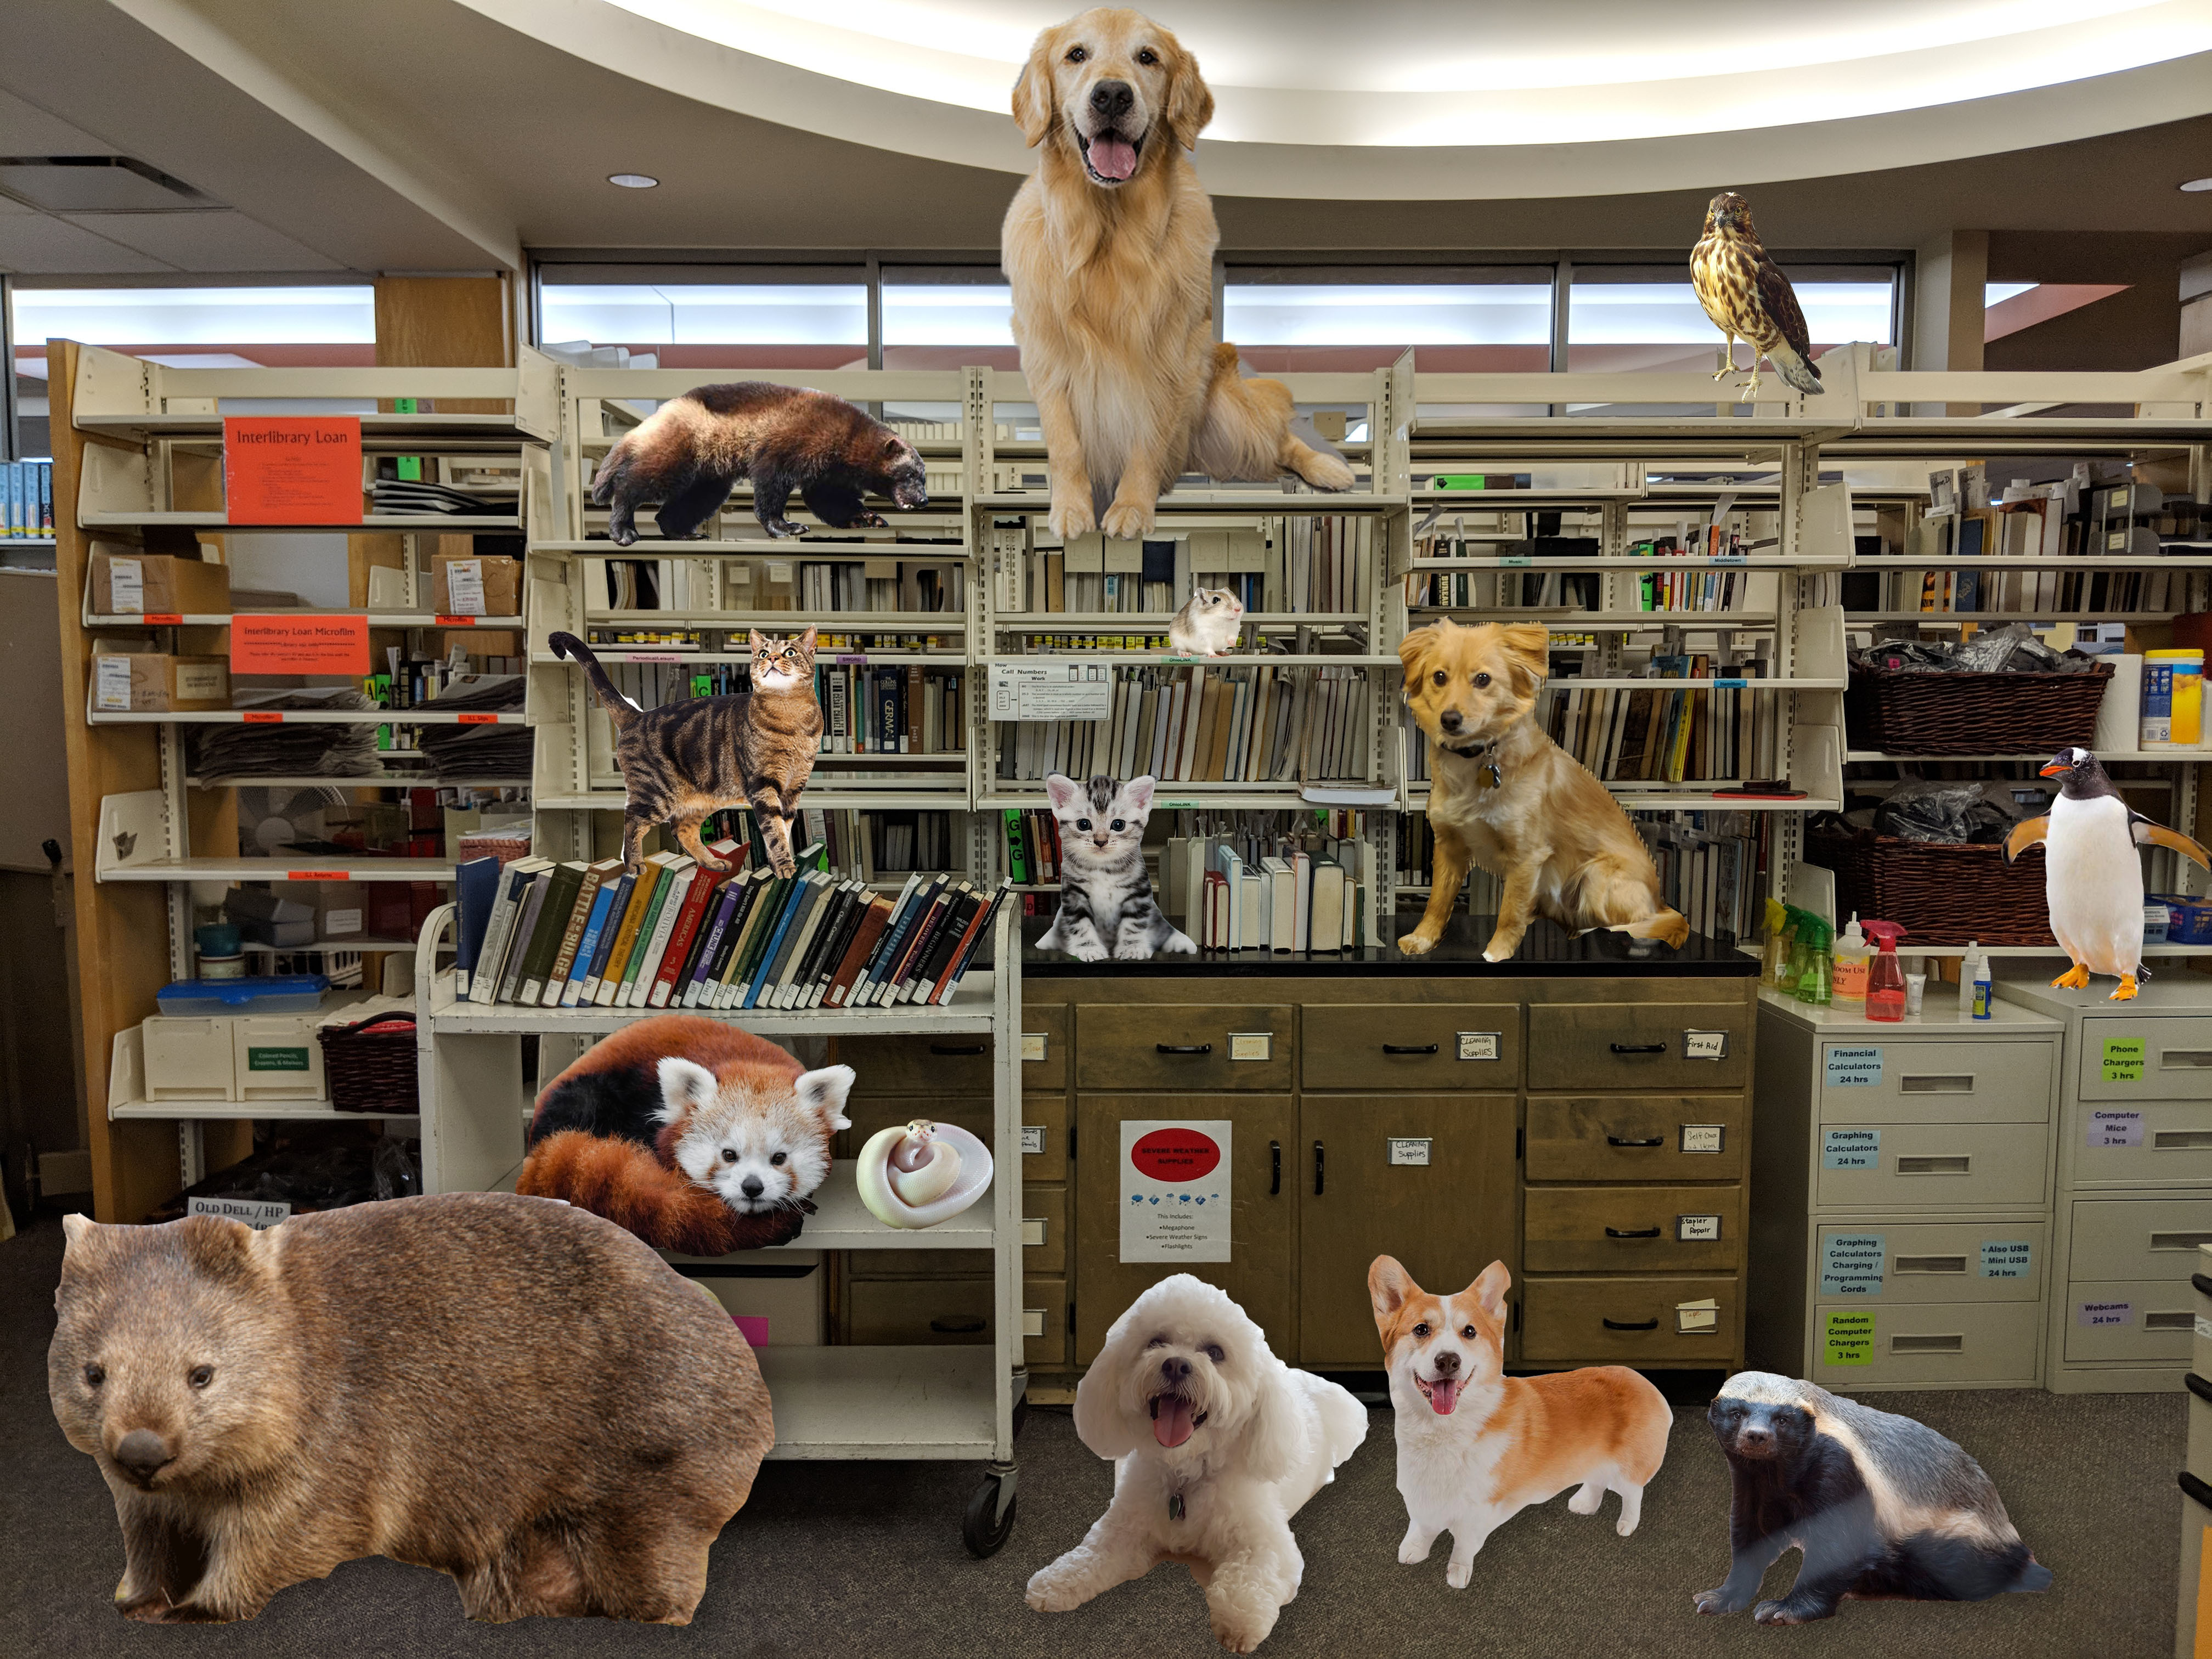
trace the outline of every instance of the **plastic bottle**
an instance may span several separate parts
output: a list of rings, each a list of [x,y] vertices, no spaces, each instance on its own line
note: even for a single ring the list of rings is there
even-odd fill
[[[1868,994],[1869,973],[1874,954],[1854,911],[1847,926],[1837,935],[1833,948],[1832,995],[1835,1005],[1855,1008],[1863,1006]]]
[[[1906,1001],[1905,1012],[1908,1016],[1917,1017],[1923,1013],[1924,993],[1927,979],[1924,959],[1917,957],[1911,959],[1913,965],[1905,971]]]
[[[1828,1006],[1832,1001],[1832,963],[1830,950],[1834,931],[1824,920],[1808,915],[1800,925],[1801,952],[1803,958],[1795,992],[1797,1000],[1812,1006]]]
[[[1788,960],[1790,915],[1788,907],[1770,896],[1765,901],[1765,930],[1762,950],[1760,983],[1771,988],[1778,986],[1784,966]]]
[[[1966,999],[1972,1019],[1978,1020],[1993,1019],[1993,971],[1989,957],[1977,947],[1974,963],[1974,972]]]
[[[1869,921],[1864,930],[1875,937],[1879,949],[1867,967],[1864,1006],[1868,1020],[1888,1023],[1901,1022],[1907,1011],[1907,985],[1901,962],[1896,953],[1896,943],[1907,932],[1901,925],[1881,921]]]
[[[1958,1018],[1963,1022],[1990,1016],[1976,1012],[1977,985],[1986,987],[1988,981],[1986,963],[1977,941],[1970,941],[1960,964],[1959,975]]]
[[[1794,993],[1802,961],[1802,944],[1803,923],[1809,918],[1795,906],[1784,906],[1785,921],[1782,946],[1778,957],[1774,988],[1782,993]]]

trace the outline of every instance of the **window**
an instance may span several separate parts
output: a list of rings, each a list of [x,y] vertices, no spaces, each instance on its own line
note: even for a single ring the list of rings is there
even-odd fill
[[[1012,301],[1010,286],[996,266],[888,267],[882,273],[883,366],[888,369],[936,369],[975,365],[1017,371],[1020,356],[1011,330]]]
[[[1424,372],[1541,371],[1548,367],[1553,282],[1548,268],[1413,268],[1383,270],[1321,268],[1230,269],[1224,288],[1222,337],[1237,343],[1248,367],[1261,373],[1367,371],[1393,362],[1408,346],[1417,349],[1417,366]]]
[[[632,267],[550,266],[540,269],[538,338],[547,351],[593,366],[684,368],[865,368],[867,359],[867,288],[865,270],[848,267],[681,267],[650,270]]]
[[[1572,371],[1714,371],[1723,337],[1704,312],[1680,267],[1577,267],[1570,292],[1567,368]],[[1896,272],[1893,267],[1803,266],[1784,265],[1804,313],[1814,356],[1835,345],[1856,340],[1887,344],[1895,340]],[[1749,349],[1739,344],[1737,362],[1745,367]]]

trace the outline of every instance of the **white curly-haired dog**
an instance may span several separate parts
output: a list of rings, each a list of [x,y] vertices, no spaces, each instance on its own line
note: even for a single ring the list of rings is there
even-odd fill
[[[1300,1585],[1304,1563],[1289,1521],[1363,1442],[1369,1426],[1364,1408],[1342,1387],[1286,1365],[1268,1349],[1264,1333],[1225,1292],[1189,1274],[1174,1274],[1150,1288],[1119,1318],[1078,1389],[1073,1422],[1085,1445],[1116,1465],[1113,1500],[1080,1543],[1029,1580],[1026,1601],[1046,1612],[1067,1611],[1170,1559],[1184,1562],[1206,1595],[1212,1634],[1232,1652],[1251,1652],[1268,1634]]]

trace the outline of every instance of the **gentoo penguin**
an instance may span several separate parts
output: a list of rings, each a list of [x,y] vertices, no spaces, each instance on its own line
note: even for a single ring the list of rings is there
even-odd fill
[[[2078,747],[2060,749],[2040,775],[2065,781],[2048,817],[2022,822],[2013,830],[2005,845],[2008,862],[2039,841],[2046,848],[2046,898],[2052,933],[2072,962],[2069,971],[2051,982],[2055,987],[2086,988],[2092,973],[2117,975],[2120,981],[2110,1000],[2130,1000],[2136,995],[2143,936],[2144,891],[2138,846],[2164,844],[2211,871],[2212,859],[2197,842],[2130,811],[2094,756]]]

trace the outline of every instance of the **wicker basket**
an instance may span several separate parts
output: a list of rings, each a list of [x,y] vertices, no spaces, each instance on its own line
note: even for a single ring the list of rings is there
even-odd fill
[[[1924,842],[1861,831],[1851,835],[1815,831],[1807,836],[1805,860],[1836,874],[1836,914],[1896,921],[1909,931],[1902,950],[1909,953],[1914,939],[1951,945],[1974,939],[1985,945],[2049,945],[2056,943],[2048,926],[2045,863],[2039,846],[2008,864],[2002,845]]]
[[[2100,704],[2113,672],[2112,664],[2100,661],[2088,672],[1944,672],[1852,665],[1845,702],[1847,747],[1898,755],[1972,755],[2054,752],[2063,746],[2092,746]]]
[[[387,1012],[354,1024],[319,1028],[331,1101],[335,1110],[381,1115],[416,1115],[419,1112],[416,1030],[411,1014]]]

